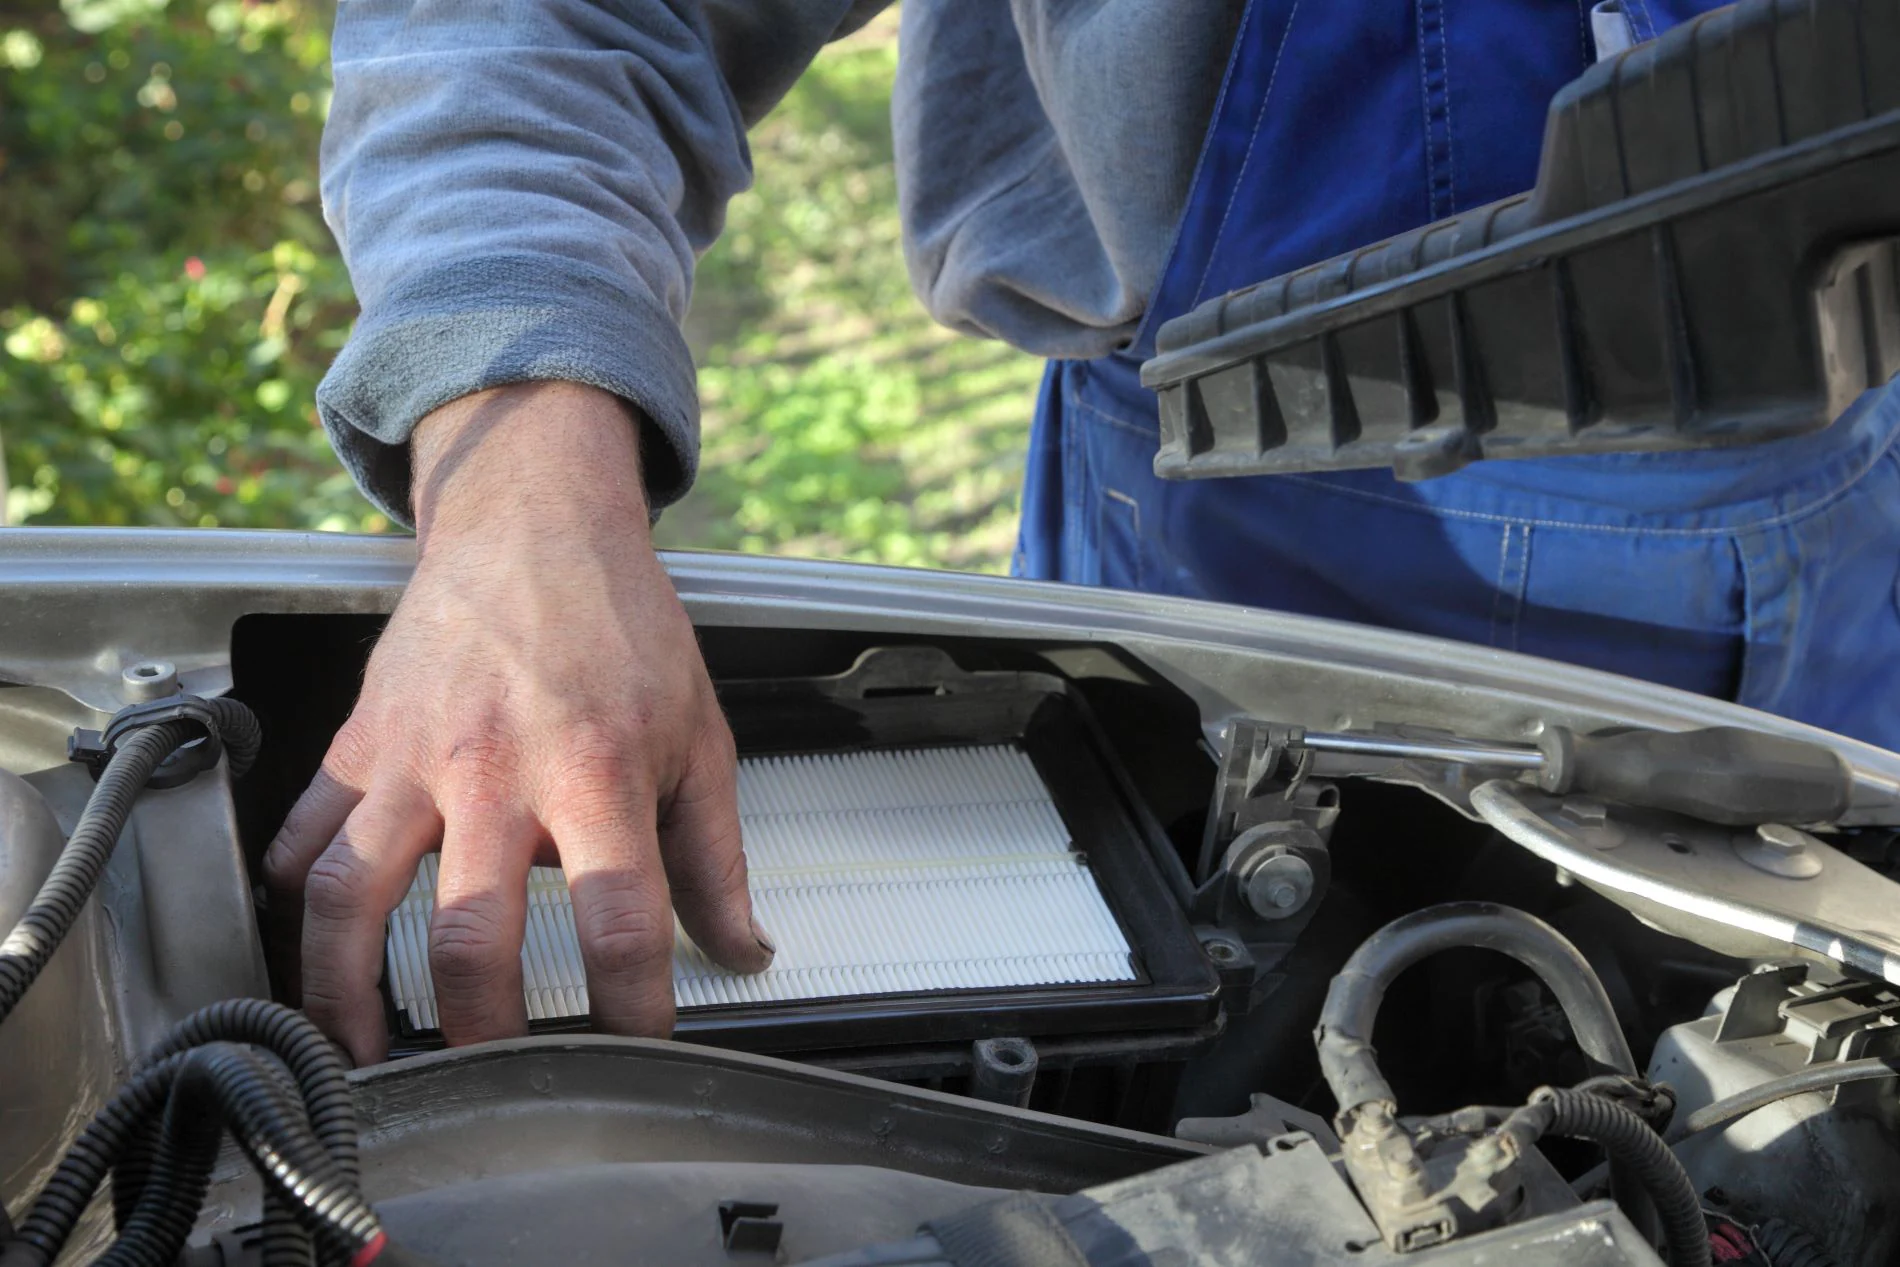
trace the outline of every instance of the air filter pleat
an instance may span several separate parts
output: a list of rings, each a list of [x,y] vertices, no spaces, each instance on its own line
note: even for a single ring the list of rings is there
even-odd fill
[[[781,948],[770,970],[743,976],[720,969],[676,928],[675,991],[679,1007],[780,1003],[836,997],[1131,981],[1136,978],[1128,942],[1028,757],[1013,746],[989,746],[748,759],[739,765],[739,798],[754,908]],[[522,959],[527,1014],[537,1020],[582,1016],[588,1005],[571,901],[559,869],[532,869]],[[427,927],[436,889],[437,858],[424,859],[411,892],[390,919],[388,966],[392,997],[418,1030],[439,1025],[427,960]]]

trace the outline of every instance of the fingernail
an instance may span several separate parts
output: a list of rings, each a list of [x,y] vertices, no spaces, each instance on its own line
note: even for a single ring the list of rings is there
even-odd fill
[[[777,947],[775,942],[754,915],[751,919],[750,927],[757,943],[770,955],[776,955]]]

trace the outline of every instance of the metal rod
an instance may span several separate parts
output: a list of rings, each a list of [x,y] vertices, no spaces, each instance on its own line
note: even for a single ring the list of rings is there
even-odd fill
[[[1305,732],[1302,742],[1312,751],[1401,759],[1415,759],[1514,770],[1538,770],[1544,766],[1544,755],[1535,748],[1510,745],[1481,745],[1458,743],[1431,743],[1387,736],[1312,732]]]

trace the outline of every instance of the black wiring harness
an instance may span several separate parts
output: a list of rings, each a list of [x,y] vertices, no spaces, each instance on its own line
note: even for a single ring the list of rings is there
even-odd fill
[[[257,1169],[265,1188],[261,1252],[265,1267],[399,1267],[424,1261],[392,1245],[359,1188],[356,1120],[342,1056],[306,1017],[267,999],[237,999],[211,1005],[182,1020],[144,1059],[77,1137],[15,1230],[0,1223],[0,1267],[49,1267],[66,1247],[101,1186],[109,1177],[116,1238],[96,1262],[112,1267],[176,1267],[201,1210],[223,1139],[229,1133]],[[67,935],[94,889],[143,788],[180,785],[227,758],[233,778],[245,772],[257,756],[262,735],[254,715],[237,701],[176,696],[122,710],[104,732],[76,731],[70,754],[91,767],[97,782],[78,823],[30,907],[0,946],[0,1023],[10,1014]]]
[[[6,1020],[66,936],[96,886],[139,794],[157,777],[172,786],[214,764],[221,753],[228,756],[232,777],[241,776],[255,760],[262,736],[254,715],[241,702],[219,699],[176,698],[133,706],[117,715],[105,733],[78,731],[68,747],[71,755],[92,767],[97,783],[69,839],[29,908],[0,945],[0,1024]]]

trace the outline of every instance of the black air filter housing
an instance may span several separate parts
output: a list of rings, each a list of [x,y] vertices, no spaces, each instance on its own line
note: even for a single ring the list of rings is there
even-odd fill
[[[1750,0],[1706,15],[1594,67],[1552,101],[1535,189],[1223,297],[1165,324],[1141,380],[1160,395],[1161,445],[1154,468],[1164,478],[1194,478],[1390,466],[1404,479],[1443,475],[1474,459],[1709,448],[1754,443],[1816,430],[1900,368],[1900,0]]]

